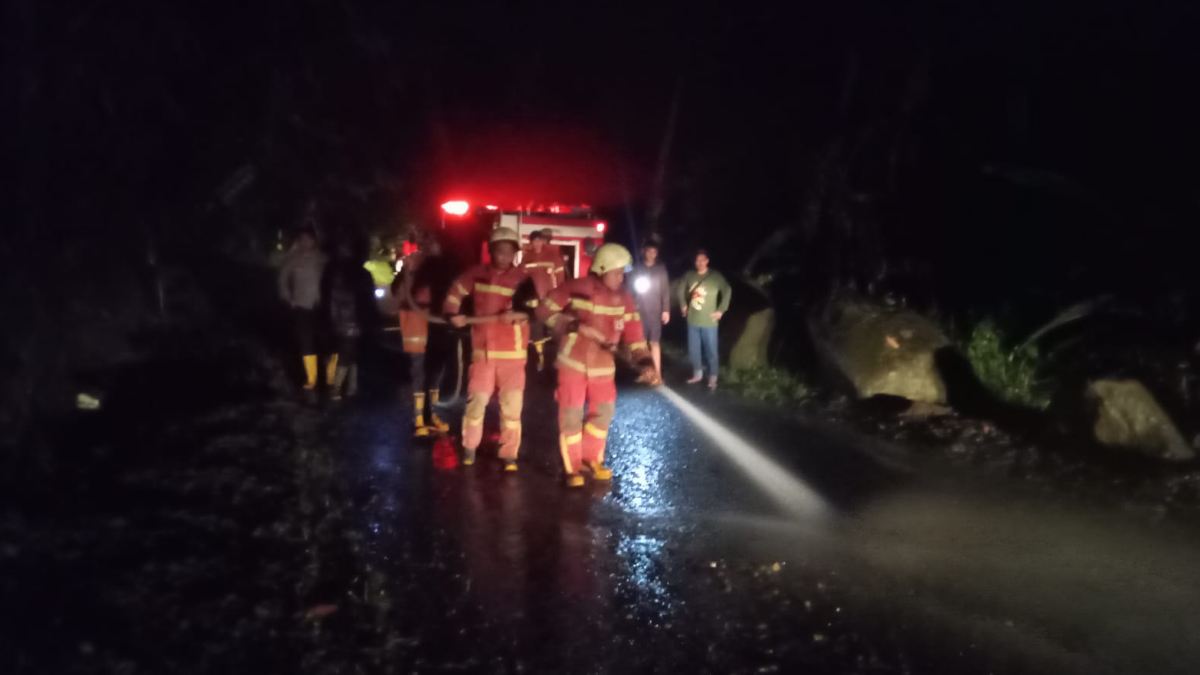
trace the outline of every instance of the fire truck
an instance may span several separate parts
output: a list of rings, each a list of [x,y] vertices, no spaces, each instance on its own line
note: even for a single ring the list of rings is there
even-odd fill
[[[510,227],[519,233],[523,245],[528,244],[531,233],[546,229],[552,231],[551,244],[557,246],[563,255],[568,277],[579,277],[588,273],[595,250],[604,242],[607,225],[605,220],[598,218],[590,206],[583,204],[542,203],[508,207],[493,204],[475,205],[463,200],[450,200],[441,205],[443,231],[458,229],[462,231],[459,237],[475,235],[481,241],[479,261],[487,262],[489,258],[486,242],[488,232],[498,227]]]

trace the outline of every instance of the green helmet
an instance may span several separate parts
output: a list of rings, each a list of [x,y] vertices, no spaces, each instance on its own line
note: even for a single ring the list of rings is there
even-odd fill
[[[615,269],[623,269],[632,264],[633,260],[631,253],[623,246],[615,243],[606,243],[598,248],[594,256],[591,267],[593,273],[600,275]]]

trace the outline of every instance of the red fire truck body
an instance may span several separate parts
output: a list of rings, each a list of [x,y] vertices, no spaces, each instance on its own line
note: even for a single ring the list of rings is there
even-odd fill
[[[556,204],[506,208],[490,205],[476,208],[463,201],[453,201],[442,204],[443,213],[458,218],[474,218],[483,222],[487,232],[499,227],[508,227],[518,232],[523,246],[528,244],[532,233],[549,228],[551,235],[550,245],[560,247],[568,277],[575,278],[588,274],[594,252],[604,242],[607,224],[604,220],[598,219],[588,205],[566,205]],[[484,263],[489,260],[485,236],[480,257]]]

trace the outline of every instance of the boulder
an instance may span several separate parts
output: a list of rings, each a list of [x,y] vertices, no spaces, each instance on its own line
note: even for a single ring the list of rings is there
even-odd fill
[[[827,372],[833,375],[837,383],[849,388],[861,399],[879,395],[896,396],[916,402],[943,404],[947,401],[946,385],[938,370],[934,354],[950,345],[950,341],[939,327],[930,320],[911,310],[856,301],[836,304],[820,318],[810,321],[810,330],[814,344]]]
[[[769,297],[761,287],[738,276],[730,275],[726,277],[731,285],[733,301],[728,312],[720,323],[721,362],[733,369],[743,369],[768,366],[768,354],[775,324],[775,313]]]
[[[1186,461],[1195,458],[1195,452],[1185,440],[1179,430],[1153,395],[1141,382],[1131,379],[1099,379],[1087,383],[1084,393],[1090,433],[1097,442],[1106,447],[1130,450],[1166,461]]]
[[[768,366],[768,350],[775,322],[775,314],[773,308],[767,307],[747,316],[739,334],[735,338],[730,352],[728,364],[733,369],[748,369]]]

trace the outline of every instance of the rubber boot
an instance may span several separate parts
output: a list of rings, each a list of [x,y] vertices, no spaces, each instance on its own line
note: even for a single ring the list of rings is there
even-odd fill
[[[504,459],[502,469],[506,473],[514,473],[518,471],[518,465],[516,460],[512,459]]]
[[[578,473],[570,473],[565,475],[565,486],[569,488],[579,488],[584,486],[585,482],[584,477]]]
[[[348,367],[348,373],[346,381],[345,395],[350,398],[356,397],[358,390],[358,368],[357,363]]]
[[[471,466],[475,463],[476,457],[476,450],[473,448],[463,448],[462,465],[465,466]]]
[[[425,393],[413,393],[414,411],[414,436],[419,437],[426,437],[430,435],[430,428],[426,426],[424,418],[425,404]]]
[[[330,390],[330,401],[338,402],[342,400],[342,392],[347,376],[347,368],[343,367],[338,367],[335,372],[332,384]]]
[[[613,472],[610,468],[598,462],[584,462],[585,467],[589,470],[594,480],[601,481],[608,481],[612,479]]]
[[[312,404],[316,402],[316,388],[318,364],[318,357],[314,354],[302,356],[305,375],[305,382],[303,388],[303,397],[306,403]]]
[[[328,358],[325,371],[325,385],[332,387],[335,379],[338,368],[338,353],[333,353]]]
[[[440,390],[436,389],[429,390],[430,414],[430,425],[440,433],[445,433],[450,430],[450,426],[437,415],[436,407],[439,403]]]

